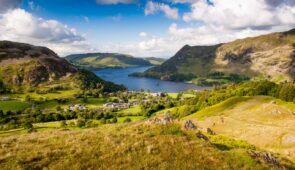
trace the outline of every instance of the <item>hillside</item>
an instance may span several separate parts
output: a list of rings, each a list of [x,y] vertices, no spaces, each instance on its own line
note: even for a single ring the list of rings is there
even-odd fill
[[[167,60],[163,58],[150,57],[146,57],[148,58],[143,58],[148,61],[153,65],[160,65],[162,64]]]
[[[257,77],[270,79],[277,82],[285,80],[291,80],[295,79],[295,29],[289,31],[280,33],[273,33],[251,38],[241,39],[228,43],[211,46],[190,46],[186,45],[171,58],[159,66],[154,67],[142,73],[135,74],[135,76],[144,76],[162,79],[164,80],[185,81],[194,81],[198,82],[209,83],[215,79],[219,79],[221,83],[224,82],[233,80]]]
[[[129,67],[146,66],[150,66],[155,64],[152,63],[159,62],[157,59],[145,60],[147,59],[140,58],[136,58],[129,55],[113,53],[89,53],[87,54],[76,54],[70,55],[65,57],[68,61],[77,66],[80,67],[88,69],[97,69],[106,68]]]
[[[66,167],[69,169],[213,169],[275,169],[275,166],[267,164],[253,158],[248,154],[246,149],[236,147],[225,151],[210,143],[197,138],[190,132],[182,129],[179,124],[161,125],[146,125],[145,122],[132,123],[103,125],[95,128],[85,129],[76,129],[69,127],[66,129],[54,124],[46,128],[46,124],[38,124],[44,128],[42,132],[2,137],[0,142],[1,146],[6,146],[0,148],[0,163],[1,169],[62,169]]]
[[[263,149],[282,154],[295,162],[295,123],[294,125],[295,117],[295,104],[291,102],[285,102],[271,97],[261,96],[257,96],[253,97],[234,97],[225,101],[202,110],[183,119],[190,119],[195,121],[199,127],[209,128],[218,134],[227,136],[246,141],[253,145]]]
[[[114,83],[107,82],[97,77],[92,73],[87,71],[78,69],[63,58],[58,57],[58,55],[49,49],[45,47],[41,47],[33,46],[28,44],[12,42],[8,41],[0,41],[0,82],[1,92],[4,88],[8,91],[15,92],[15,91],[19,92],[25,90],[32,90],[32,88],[39,88],[48,87],[54,85],[55,87],[59,86],[59,88],[66,88],[70,87],[83,89],[100,88],[108,89],[113,88],[114,90],[122,88],[113,84]]]

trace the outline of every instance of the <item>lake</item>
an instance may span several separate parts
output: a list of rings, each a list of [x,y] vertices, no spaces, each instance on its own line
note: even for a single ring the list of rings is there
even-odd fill
[[[138,91],[142,89],[146,91],[157,92],[179,92],[189,90],[191,89],[196,90],[208,89],[208,87],[203,87],[192,84],[177,82],[165,81],[156,79],[140,77],[129,77],[128,75],[135,72],[142,72],[152,67],[132,67],[130,68],[124,68],[108,69],[104,69],[96,71],[94,71],[95,74],[105,80],[113,82],[117,84],[122,84],[128,88],[130,90],[134,91]]]

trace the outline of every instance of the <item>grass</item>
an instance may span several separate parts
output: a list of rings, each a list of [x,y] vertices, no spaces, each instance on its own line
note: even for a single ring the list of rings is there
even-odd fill
[[[131,122],[141,121],[142,120],[146,119],[146,117],[142,116],[125,116],[123,117],[118,117],[118,123],[122,123],[128,118],[132,119],[131,120]]]
[[[75,170],[76,169],[269,169],[270,167],[251,158],[247,152],[239,149],[232,149],[225,152],[201,140],[195,138],[191,139],[187,137],[185,132],[176,123],[165,127],[161,126],[153,126],[147,127],[141,123],[132,123],[130,124],[118,124],[104,125],[97,128],[76,130],[66,130],[56,129],[48,131],[6,137],[2,137],[0,141],[0,145],[5,147],[0,147],[0,163],[1,169],[62,169],[66,168]]]
[[[212,116],[223,115],[225,114],[224,111],[230,109],[234,107],[241,102],[245,102],[251,98],[248,97],[233,97],[218,104],[211,107],[206,108],[200,111],[185,118],[186,119],[193,119],[191,118],[204,119],[206,117]]]
[[[204,128],[209,128],[218,134],[245,141],[260,148],[283,155],[295,163],[295,155],[294,151],[295,145],[294,141],[295,133],[295,116],[294,112],[295,104],[290,102],[285,102],[271,97],[263,96],[257,96],[253,97],[237,97],[231,98],[223,102],[200,111],[192,115],[185,117],[184,120],[190,119],[196,121],[198,126]]]
[[[191,98],[196,96],[194,94],[184,93],[183,93],[182,97],[185,98]],[[168,93],[168,95],[172,98],[176,99],[178,95],[178,93]]]
[[[20,101],[0,101],[0,110],[1,110],[5,112],[10,111],[20,111],[25,109],[32,106],[28,103]]]
[[[142,114],[142,111],[140,106],[138,105],[136,106],[134,106],[130,108],[122,110],[117,112],[119,114],[117,115],[126,116],[137,116]]]

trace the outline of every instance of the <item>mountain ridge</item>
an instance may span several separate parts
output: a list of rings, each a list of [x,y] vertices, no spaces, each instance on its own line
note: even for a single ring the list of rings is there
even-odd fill
[[[146,66],[150,66],[158,64],[161,64],[163,61],[159,59],[155,58],[137,58],[130,55],[117,53],[87,53],[83,54],[75,54],[69,55],[65,57],[68,61],[77,66],[80,67],[92,70],[92,69],[113,68],[122,68],[131,67]]]
[[[43,87],[44,86],[49,86],[52,84],[68,84],[65,86],[69,86],[82,89],[92,89],[105,87],[105,89],[112,90],[105,86],[110,86],[115,89],[124,89],[114,84],[105,81],[94,75],[94,73],[76,68],[76,67],[63,58],[59,57],[55,52],[45,47],[35,46],[28,44],[9,41],[0,41],[0,80],[1,88],[3,86],[7,89],[15,89],[11,91],[22,91],[27,89]],[[90,77],[92,80],[84,80]]]
[[[236,40],[231,42],[208,46],[192,46],[186,45],[179,50],[176,54],[161,65],[149,69],[143,73],[137,73],[132,75],[151,77],[166,80],[175,80],[175,76],[178,77],[190,75],[184,81],[192,80],[198,78],[212,78],[211,74],[220,73],[224,77],[231,75],[233,76],[241,76],[250,78],[257,77],[261,77],[279,82],[286,80],[290,81],[295,79],[295,29],[284,32],[279,32]]]

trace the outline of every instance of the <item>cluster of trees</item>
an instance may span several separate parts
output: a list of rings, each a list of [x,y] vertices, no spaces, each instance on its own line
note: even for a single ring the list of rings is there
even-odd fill
[[[144,101],[140,103],[140,106],[143,113],[143,116],[149,117],[154,113],[164,109],[172,108],[172,107],[176,106],[177,102],[177,100],[171,98],[167,96],[168,97],[156,98],[149,98],[149,100],[148,101]]]
[[[196,92],[196,97],[180,101],[177,105],[182,106],[172,111],[175,117],[183,117],[196,112],[208,106],[211,106],[219,103],[229,98],[236,96],[252,96],[263,95],[275,97],[282,100],[289,102],[295,102],[295,83],[289,82],[278,84],[266,80],[262,81],[251,81],[233,85],[216,87],[215,89]]]

